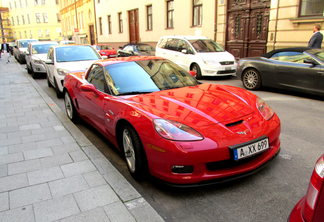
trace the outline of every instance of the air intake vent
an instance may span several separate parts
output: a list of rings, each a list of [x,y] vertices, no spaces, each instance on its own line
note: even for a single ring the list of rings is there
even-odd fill
[[[226,124],[225,126],[228,127],[230,127],[238,125],[242,123],[243,121],[244,120],[240,120],[238,121]]]
[[[222,65],[233,65],[234,63],[234,61],[224,61],[219,63]]]

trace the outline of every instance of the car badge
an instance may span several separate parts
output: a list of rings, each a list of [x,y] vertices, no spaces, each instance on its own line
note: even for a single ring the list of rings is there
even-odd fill
[[[242,135],[247,135],[247,130],[243,131],[240,131],[236,132],[237,134]]]

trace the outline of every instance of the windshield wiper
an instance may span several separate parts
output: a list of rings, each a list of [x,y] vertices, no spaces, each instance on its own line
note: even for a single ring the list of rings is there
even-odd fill
[[[119,93],[118,96],[123,95],[132,95],[141,94],[152,93],[152,91],[131,91],[129,92]]]

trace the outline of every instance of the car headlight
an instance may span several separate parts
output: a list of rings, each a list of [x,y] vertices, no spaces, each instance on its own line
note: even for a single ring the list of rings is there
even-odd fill
[[[274,114],[274,112],[270,106],[263,100],[261,98],[257,98],[256,103],[257,108],[262,116],[263,116],[264,119],[267,120],[271,119]]]
[[[178,122],[170,120],[160,119],[155,119],[153,122],[155,128],[159,135],[166,139],[178,141],[193,141],[202,140],[203,136],[198,132],[192,128],[188,126]]]
[[[57,71],[58,75],[60,75],[64,76],[69,73],[69,70],[58,68]]]
[[[210,64],[215,65],[219,65],[219,62],[214,60],[208,59],[203,59],[203,60],[206,65]]]

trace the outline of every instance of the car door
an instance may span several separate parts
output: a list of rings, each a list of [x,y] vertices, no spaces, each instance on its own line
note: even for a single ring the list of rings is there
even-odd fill
[[[55,63],[55,59],[54,50],[55,52],[54,48],[51,47],[48,52],[47,57],[47,61],[48,59],[49,63],[46,63],[46,70],[48,77],[49,81],[54,85],[54,79]]]
[[[308,63],[304,63],[304,59],[311,59],[311,57],[303,52],[298,54],[285,56],[280,56],[277,58],[276,67],[277,71],[276,76],[278,83],[282,88],[290,88],[295,89],[301,91],[314,91],[318,90],[318,86],[317,82],[318,76],[318,72],[320,71],[320,67],[316,65],[316,66]]]
[[[177,64],[178,64],[179,60],[178,62],[177,58],[179,55],[178,48],[178,44],[179,40],[174,38],[169,38],[166,43],[165,48],[165,50],[163,51],[161,56]]]
[[[29,67],[31,67],[30,64],[32,53],[32,48],[31,44],[28,44],[28,46],[26,55],[25,59],[26,57],[26,63],[27,67],[31,68]]]
[[[187,71],[189,71],[190,65],[193,60],[194,52],[191,46],[184,40],[178,39],[177,51],[175,51],[174,56],[175,62],[180,66]]]
[[[107,91],[107,87],[104,76],[104,72],[103,67],[97,65],[93,65],[90,70],[86,80],[95,87],[95,91],[80,91],[79,95],[77,95],[80,109],[82,109],[82,114],[100,130],[104,132],[105,128],[103,122],[105,118],[104,107],[104,100]]]

